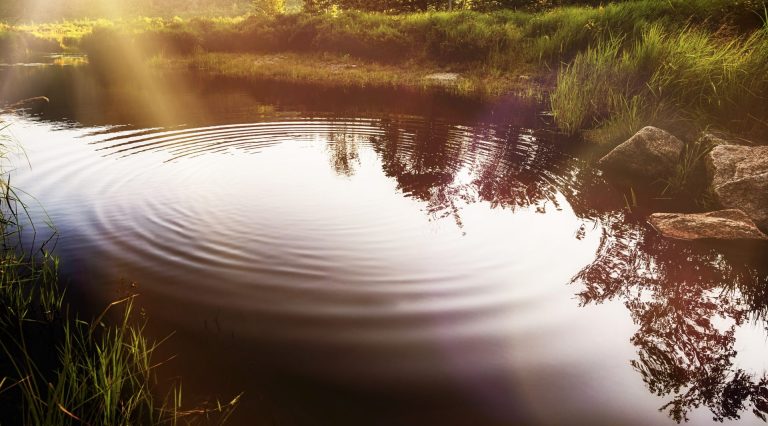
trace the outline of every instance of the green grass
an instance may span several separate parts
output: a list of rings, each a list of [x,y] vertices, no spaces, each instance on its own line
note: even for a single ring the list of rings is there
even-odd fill
[[[672,175],[664,181],[665,185],[661,195],[677,195],[684,193],[702,195],[705,190],[704,166],[704,159],[714,146],[709,138],[703,137],[686,144],[681,157]],[[695,184],[699,184],[700,188],[693,188]],[[701,200],[694,200],[698,202]]]
[[[164,19],[117,21],[112,25],[122,33],[155,32],[158,39],[177,39],[177,50],[193,50],[197,47],[207,51],[262,52],[309,51],[315,53],[330,52],[389,62],[417,59],[451,63],[482,62],[483,66],[502,67],[522,61],[542,60],[553,65],[569,60],[589,47],[613,37],[623,37],[630,43],[639,38],[653,24],[669,31],[687,25],[700,27],[712,32],[726,27],[735,34],[747,33],[761,26],[764,1],[744,0],[639,0],[598,7],[568,7],[533,13],[511,10],[483,13],[469,11],[447,12],[427,12],[393,15],[351,11],[317,15],[295,14],[225,18]]]
[[[409,63],[394,65],[329,53],[316,55],[288,53],[272,54],[198,52],[191,56],[175,57],[158,56],[149,61],[153,66],[165,68],[179,67],[231,78],[290,82],[329,86],[390,88],[401,90],[439,90],[452,93],[482,97],[491,97],[514,92],[523,95],[532,95],[541,89],[525,78],[513,78],[499,74],[487,74],[481,70],[465,69],[458,67],[444,67],[433,64]],[[449,76],[455,72],[459,75],[454,79]]]
[[[225,421],[238,402],[238,398],[228,403],[186,410],[182,408],[181,384],[172,382],[167,398],[160,397],[156,369],[164,362],[154,357],[157,344],[145,337],[142,323],[133,318],[133,296],[113,303],[99,317],[85,322],[69,309],[58,274],[58,260],[48,252],[48,242],[30,251],[21,245],[23,228],[30,225],[26,207],[9,184],[9,174],[5,172],[0,179],[0,303],[3,308],[0,312],[0,424],[51,425],[91,424],[96,425],[175,424],[181,422],[195,424],[219,424]],[[6,137],[0,137],[0,156],[7,165],[6,154],[13,145]]]
[[[0,61],[10,62],[23,61],[29,56],[30,52],[37,51],[44,52],[46,51],[51,52],[60,50],[60,44],[54,40],[46,38],[39,37],[23,29],[0,23]]]
[[[766,26],[767,0],[636,0],[607,4],[599,7],[573,6],[533,11],[503,10],[485,13],[472,11],[407,13],[397,15],[336,10],[319,14],[298,13],[211,18],[142,18],[108,21],[81,21],[9,27],[5,30],[57,44],[61,50],[77,49],[88,54],[93,63],[114,64],[151,58],[154,65],[185,63],[196,69],[231,76],[359,86],[407,86],[422,89],[437,86],[423,77],[428,70],[459,72],[463,78],[451,90],[468,95],[519,92],[521,82],[551,88],[551,104],[558,126],[569,135],[584,132],[591,138],[615,144],[645,125],[653,124],[687,132],[711,126],[754,138],[768,135],[768,113],[763,106],[768,95]],[[268,63],[263,58],[289,58]],[[126,46],[137,54],[124,55]]]
[[[679,31],[667,31],[659,26],[650,26],[638,40],[630,44],[619,38],[598,44],[577,55],[571,63],[563,66],[559,74],[556,88],[552,95],[552,105],[558,125],[567,132],[574,133],[585,128],[596,128],[601,130],[604,139],[615,142],[648,124],[681,128],[702,128],[712,126],[747,135],[765,135],[768,131],[765,103],[768,95],[768,25],[742,37],[723,37],[699,28],[685,28]]]

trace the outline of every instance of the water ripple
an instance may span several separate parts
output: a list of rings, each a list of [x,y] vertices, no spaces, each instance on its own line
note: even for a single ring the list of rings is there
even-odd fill
[[[537,138],[532,130],[507,126],[454,124],[408,116],[343,119],[317,117],[213,126],[139,129],[126,127],[60,130],[57,134],[68,141],[53,148],[47,145],[39,166],[36,193],[60,192],[59,181],[72,182],[72,194],[60,194],[56,209],[69,213],[73,230],[87,229],[78,245],[124,266],[125,278],[137,282],[149,300],[164,300],[189,309],[223,310],[231,314],[271,318],[284,324],[277,333],[285,339],[319,339],[318,323],[339,328],[338,318],[358,318],[355,326],[383,335],[410,324],[409,334],[430,333],[436,324],[477,323],[504,321],[505,313],[524,302],[532,303],[553,287],[530,285],[542,278],[539,258],[574,257],[551,272],[563,283],[583,265],[583,245],[597,243],[572,238],[582,221],[569,209],[568,194],[573,193],[577,164],[549,142]],[[264,333],[263,327],[246,322],[236,326],[240,333]],[[360,333],[340,330],[329,341]],[[168,312],[171,322],[181,319]]]

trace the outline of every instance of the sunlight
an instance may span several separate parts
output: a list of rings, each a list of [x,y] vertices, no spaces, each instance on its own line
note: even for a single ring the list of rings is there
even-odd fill
[[[768,11],[761,0],[0,0],[0,424],[65,426],[199,424],[498,426],[502,425],[755,424],[768,418],[768,109]]]

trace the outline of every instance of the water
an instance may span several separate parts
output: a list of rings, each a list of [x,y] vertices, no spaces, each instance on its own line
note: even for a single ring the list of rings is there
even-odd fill
[[[18,158],[12,182],[35,197],[31,210],[40,224],[47,214],[61,234],[56,247],[73,300],[82,310],[97,312],[109,302],[134,292],[149,321],[148,333],[157,339],[175,333],[162,347],[162,356],[179,355],[161,370],[164,380],[181,375],[188,403],[245,394],[233,423],[312,424],[673,424],[676,418],[707,425],[715,417],[742,424],[761,423],[751,410],[765,411],[767,250],[763,247],[729,247],[676,243],[661,239],[643,220],[644,212],[626,213],[623,189],[610,187],[590,165],[584,146],[553,133],[543,104],[514,98],[492,103],[462,100],[447,95],[237,82],[179,72],[118,82],[80,66],[5,67],[0,94],[8,101],[45,94],[52,103],[2,118],[12,123],[9,130],[22,145],[31,168]]]

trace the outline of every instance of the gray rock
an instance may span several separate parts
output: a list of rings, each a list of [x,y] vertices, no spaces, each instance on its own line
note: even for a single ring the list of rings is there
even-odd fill
[[[760,231],[746,213],[740,210],[731,209],[699,214],[665,213],[657,213],[650,216],[649,221],[654,228],[667,238],[686,240],[699,240],[703,239],[718,240],[755,240],[768,241],[768,237]]]
[[[768,230],[768,146],[753,147],[733,145],[721,145],[716,147],[708,154],[707,165],[708,174],[711,180],[711,188],[717,202],[724,208],[735,208],[743,210],[761,229]]]
[[[763,146],[755,147],[736,145],[718,145],[710,151],[707,164],[712,180],[712,186],[717,187],[731,181],[740,179],[745,177],[768,173],[768,146]]]
[[[629,139],[614,149],[599,161],[599,166],[607,171],[625,174],[635,177],[652,180],[661,179],[671,176],[674,172],[684,148],[684,143],[674,136],[661,129],[649,126],[642,129]]]

